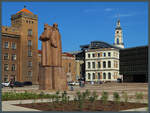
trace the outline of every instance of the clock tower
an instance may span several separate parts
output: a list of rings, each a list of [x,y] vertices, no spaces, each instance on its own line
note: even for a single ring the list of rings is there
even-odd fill
[[[117,47],[124,48],[124,46],[122,34],[122,29],[120,25],[120,19],[119,21],[118,19],[117,24],[115,31],[115,36],[114,45]]]

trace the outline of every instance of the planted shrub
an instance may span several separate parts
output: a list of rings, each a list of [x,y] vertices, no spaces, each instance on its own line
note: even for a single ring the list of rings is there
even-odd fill
[[[77,95],[77,100],[79,109],[82,110],[83,106],[84,99],[83,94],[85,93],[80,94],[82,93],[79,91],[75,94]]]
[[[116,103],[120,103],[120,96],[118,92],[114,92],[113,95],[113,99],[115,102]]]
[[[56,94],[56,101],[58,104],[59,100],[59,91],[57,91]]]
[[[135,95],[135,96],[137,100],[137,103],[140,103],[140,100],[142,100],[144,96],[142,92],[138,93],[137,91]]]
[[[108,92],[102,92],[101,99],[101,100],[105,105],[107,103],[108,99]]]
[[[129,102],[128,101],[128,94],[126,92],[122,92],[122,97],[125,103]]]

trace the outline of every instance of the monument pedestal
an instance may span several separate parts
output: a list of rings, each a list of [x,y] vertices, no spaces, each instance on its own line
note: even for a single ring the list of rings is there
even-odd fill
[[[39,89],[42,90],[53,90],[51,89],[56,90],[66,90],[68,89],[67,85],[67,81],[66,77],[67,78],[63,68],[61,67],[45,66],[40,66],[39,73]]]

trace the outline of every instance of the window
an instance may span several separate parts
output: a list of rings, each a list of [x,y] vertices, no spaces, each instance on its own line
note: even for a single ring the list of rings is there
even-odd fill
[[[90,58],[90,54],[88,54],[88,58]]]
[[[71,72],[71,63],[69,63],[69,72]]]
[[[100,73],[98,73],[98,79],[100,79]]]
[[[95,54],[92,54],[92,57],[95,57]]]
[[[92,68],[95,68],[95,62],[92,62]]]
[[[119,33],[119,31],[116,32]]]
[[[8,82],[8,75],[4,75],[4,82]]]
[[[117,38],[117,44],[119,44],[119,38]]]
[[[108,68],[111,68],[111,61],[108,61]]]
[[[12,54],[12,60],[16,60],[16,54]]]
[[[116,60],[116,68],[118,68],[118,62]]]
[[[32,41],[30,40],[28,40],[28,45],[29,47],[32,46]]]
[[[8,42],[4,42],[4,48],[8,49],[9,47],[9,43]]]
[[[15,50],[16,48],[16,43],[14,42],[12,42],[12,49]]]
[[[30,60],[28,63],[28,67],[32,67],[32,62]]]
[[[91,68],[90,63],[89,61],[88,64],[88,68]]]
[[[32,36],[32,29],[29,29],[28,32],[28,36]]]
[[[91,77],[90,73],[88,73],[88,79],[92,78]]]
[[[98,68],[100,68],[100,62],[98,62]]]
[[[104,58],[106,55],[106,53],[103,53]]]
[[[108,52],[108,56],[111,56],[111,54],[112,53]]]
[[[32,51],[30,50],[28,50],[28,57],[32,57]]]
[[[9,67],[8,68],[8,64],[4,64],[4,71],[8,71]]]
[[[107,62],[103,61],[103,68],[106,68],[106,63]]]
[[[9,58],[8,53],[5,53],[4,56],[4,60],[8,60]]]
[[[100,53],[98,53],[98,57],[100,57]]]
[[[32,71],[28,71],[28,76],[31,77],[32,77]]]
[[[103,79],[106,79],[106,73],[103,73]]]
[[[111,79],[111,73],[108,73],[108,79]]]
[[[95,73],[93,73],[93,79],[95,79]]]
[[[15,71],[16,69],[15,64],[12,64],[12,71]]]

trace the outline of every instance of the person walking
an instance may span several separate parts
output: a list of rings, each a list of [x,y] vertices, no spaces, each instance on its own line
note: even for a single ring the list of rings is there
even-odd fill
[[[14,82],[12,78],[10,81],[10,86],[13,90],[14,84]]]

